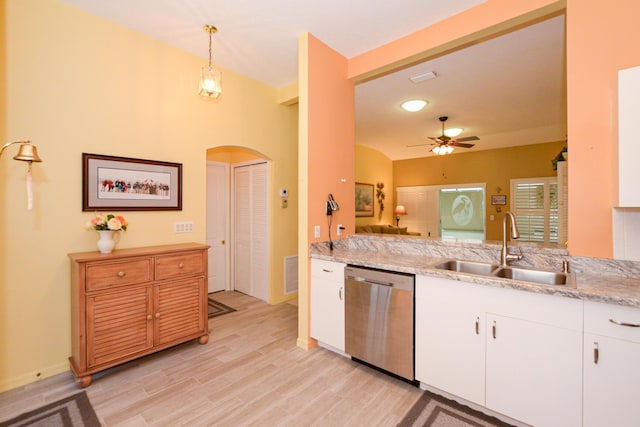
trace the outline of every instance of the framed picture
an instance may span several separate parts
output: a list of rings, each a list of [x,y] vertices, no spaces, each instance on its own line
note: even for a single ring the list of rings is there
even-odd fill
[[[102,211],[107,210],[130,211],[159,210],[182,210],[182,164],[149,160],[92,154],[82,153],[83,167],[83,211]]]
[[[494,205],[506,205],[506,195],[492,195],[491,198],[491,204]]]
[[[374,184],[355,183],[355,209],[356,217],[370,217],[374,216]]]

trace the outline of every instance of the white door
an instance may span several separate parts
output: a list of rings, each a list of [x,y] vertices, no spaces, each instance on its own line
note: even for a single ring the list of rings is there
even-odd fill
[[[229,281],[228,262],[229,256],[227,243],[228,239],[228,217],[229,183],[228,164],[208,161],[207,166],[207,208],[206,231],[206,240],[210,248],[208,252],[208,293],[229,289]]]
[[[269,215],[268,202],[268,163],[263,163],[234,166],[234,196],[233,217],[234,289],[268,302],[269,297],[268,228]]]

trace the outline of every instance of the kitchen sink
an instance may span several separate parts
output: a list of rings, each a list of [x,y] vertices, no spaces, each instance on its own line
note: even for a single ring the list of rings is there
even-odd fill
[[[498,264],[481,262],[458,260],[453,259],[434,266],[437,269],[465,273],[479,275],[498,277],[540,284],[551,285],[568,285],[572,276],[568,273],[539,270],[533,268],[515,267],[510,266],[502,267]]]
[[[500,266],[497,264],[458,260],[450,260],[435,266],[436,270],[437,269],[452,271],[472,274],[485,275],[490,275]]]
[[[549,285],[565,285],[569,284],[570,275],[566,273],[532,269],[516,267],[502,267],[493,274],[493,276],[517,280]]]

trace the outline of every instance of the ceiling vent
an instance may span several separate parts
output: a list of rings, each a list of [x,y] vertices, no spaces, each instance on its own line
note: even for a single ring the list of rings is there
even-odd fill
[[[420,83],[429,80],[434,79],[438,76],[437,75],[434,71],[430,71],[425,73],[419,74],[408,78],[415,84]]]

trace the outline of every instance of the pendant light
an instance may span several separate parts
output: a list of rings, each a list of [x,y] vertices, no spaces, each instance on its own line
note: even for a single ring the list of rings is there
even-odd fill
[[[217,27],[210,25],[205,25],[204,29],[209,35],[209,58],[208,67],[203,67],[201,73],[199,89],[199,94],[204,97],[214,98],[215,99],[219,98],[222,92],[221,83],[221,72],[213,69],[212,66],[212,35],[217,32]]]

